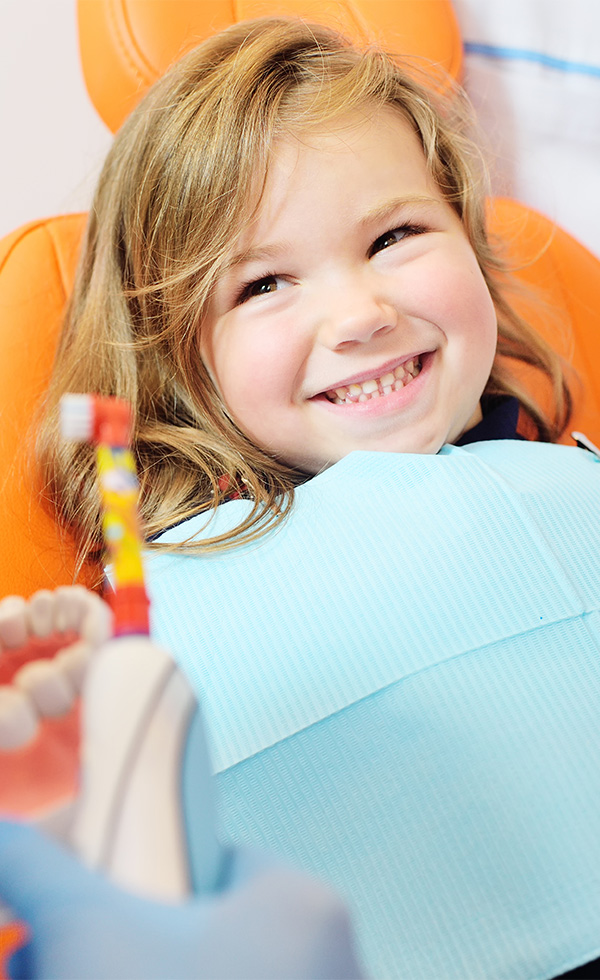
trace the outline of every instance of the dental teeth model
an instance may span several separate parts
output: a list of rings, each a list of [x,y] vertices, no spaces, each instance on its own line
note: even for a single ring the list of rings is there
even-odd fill
[[[78,701],[91,658],[112,636],[112,613],[104,601],[81,586],[63,586],[52,592],[43,589],[28,600],[12,595],[0,601],[0,814],[13,819],[25,819],[68,844],[71,838],[77,793],[79,737]],[[22,924],[13,922],[10,911],[0,906],[0,980],[6,979],[6,961],[12,951],[26,941],[27,934]]]
[[[97,399],[90,396],[67,396],[62,429],[65,437],[96,444],[105,538],[114,584],[109,606],[97,596],[78,586],[39,592],[28,601],[12,596],[0,603],[0,775],[0,807],[2,811],[2,787],[9,785],[10,757],[17,760],[30,742],[43,753],[43,724],[70,710],[82,690],[82,722],[79,795],[71,794],[62,810],[68,812],[58,831],[87,865],[103,872],[124,888],[155,898],[180,901],[190,894],[210,891],[216,886],[223,864],[223,852],[215,831],[213,788],[200,709],[192,691],[170,655],[150,639],[137,512],[137,480],[130,448],[130,407],[114,399]],[[0,976],[2,980],[3,954],[16,927],[7,910],[0,909]],[[42,815],[23,810],[18,815],[55,833],[55,826]],[[31,648],[51,642],[62,649],[52,658],[50,652],[31,657]]]
[[[0,601],[0,751],[11,751],[25,746],[37,736],[42,719],[60,717],[70,711],[79,695],[91,653],[111,636],[111,615],[109,607],[99,597],[80,586],[64,586],[52,592],[43,589],[27,600],[13,595]],[[53,650],[59,651],[52,657]]]

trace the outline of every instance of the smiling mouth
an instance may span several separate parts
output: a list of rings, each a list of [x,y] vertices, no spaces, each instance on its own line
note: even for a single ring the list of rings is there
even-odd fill
[[[422,367],[422,358],[419,356],[404,363],[379,377],[329,390],[324,393],[326,398],[332,403],[338,405],[346,405],[356,403],[362,403],[388,395],[405,387],[417,377]]]

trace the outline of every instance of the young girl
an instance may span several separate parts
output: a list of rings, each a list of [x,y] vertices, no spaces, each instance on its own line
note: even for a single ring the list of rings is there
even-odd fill
[[[485,237],[483,175],[458,94],[443,100],[377,49],[359,53],[328,30],[291,21],[265,20],[237,26],[204,43],[172,69],[146,97],[115,139],[98,188],[60,346],[40,444],[40,460],[58,518],[78,537],[83,560],[97,552],[101,538],[92,454],[62,444],[56,430],[56,402],[65,391],[91,391],[129,398],[134,409],[156,635],[174,651],[204,700],[220,787],[224,828],[234,840],[264,842],[335,884],[353,904],[368,972],[377,977],[552,977],[599,955],[599,779],[586,760],[600,742],[597,728],[600,571],[597,508],[599,468],[591,454],[551,445],[565,429],[571,401],[559,358],[511,308],[504,295],[505,270]],[[510,368],[519,362],[534,365],[548,380],[554,396],[551,412],[542,411]],[[538,442],[521,442],[516,429],[519,409]]]

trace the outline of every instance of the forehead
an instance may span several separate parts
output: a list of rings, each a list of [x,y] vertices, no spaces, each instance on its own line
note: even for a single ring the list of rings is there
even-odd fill
[[[305,120],[287,128],[285,132],[275,136],[272,154],[276,154],[280,147],[292,143],[315,150],[332,150],[337,146],[342,150],[350,148],[371,137],[377,139],[384,135],[393,136],[414,137],[418,145],[420,144],[412,122],[401,108],[391,105],[366,104],[363,108],[336,112],[330,119],[314,124]]]
[[[282,242],[292,242],[298,234],[303,237],[309,224],[316,239],[325,220],[332,217],[348,220],[349,226],[370,225],[397,208],[404,199],[409,206],[426,204],[452,211],[428,170],[422,145],[411,124],[400,111],[386,106],[371,113],[355,112],[337,117],[330,125],[308,126],[280,137],[273,144],[264,182],[256,192],[256,203],[248,224],[231,237],[229,253],[221,272],[249,261],[275,259],[280,252]]]
[[[351,211],[354,201],[358,210],[374,197],[429,195],[441,200],[441,193],[429,171],[421,142],[412,125],[399,110],[386,106],[369,114],[365,111],[339,116],[328,125],[309,127],[285,135],[275,141],[270,156],[264,187],[254,227],[281,215],[296,195],[327,210],[345,199]]]

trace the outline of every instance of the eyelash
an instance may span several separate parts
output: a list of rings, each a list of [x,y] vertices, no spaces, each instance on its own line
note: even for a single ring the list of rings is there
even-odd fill
[[[403,224],[390,229],[376,239],[369,252],[369,258],[381,251],[375,248],[378,242],[384,241],[387,237],[392,235],[397,232],[403,232],[403,238],[391,244],[396,244],[406,239],[423,233],[427,231],[426,226],[415,224]]]
[[[241,284],[236,294],[235,305],[241,305],[248,299],[252,298],[250,292],[251,287],[260,285],[262,283],[267,280],[279,278],[278,274],[274,272],[268,272],[258,278],[259,279],[251,279]]]
[[[427,231],[426,227],[422,225],[412,224],[407,224],[394,227],[384,233],[377,238],[371,247],[368,253],[369,259],[378,252],[384,250],[375,248],[378,242],[384,241],[387,237],[392,235],[397,232],[403,232],[403,238],[391,244],[396,244],[405,239],[411,237],[421,234]],[[267,272],[259,278],[249,280],[241,284],[237,293],[235,301],[236,306],[241,305],[252,297],[250,291],[252,287],[258,286],[262,283],[270,279],[276,279],[280,277],[276,272]]]

